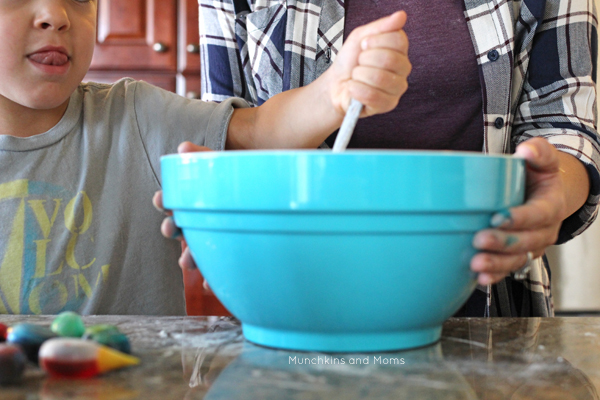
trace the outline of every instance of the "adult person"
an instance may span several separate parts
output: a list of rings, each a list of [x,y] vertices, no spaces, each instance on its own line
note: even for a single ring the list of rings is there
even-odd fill
[[[222,101],[232,96],[242,97],[258,106],[277,93],[308,84],[330,67],[343,43],[355,26],[401,9],[408,13],[408,21],[404,29],[411,43],[409,56],[414,69],[408,79],[408,89],[393,112],[362,120],[357,126],[349,147],[364,148],[442,149],[489,153],[513,153],[527,160],[527,203],[491,220],[493,228],[479,232],[474,239],[474,246],[482,251],[471,260],[471,268],[479,273],[477,290],[457,315],[470,316],[553,316],[549,267],[543,253],[548,245],[565,242],[585,230],[595,218],[600,194],[599,143],[596,128],[595,78],[597,51],[597,17],[593,0],[525,0],[518,2],[475,0],[435,2],[435,6],[415,0],[276,1],[200,0],[202,76],[203,100]],[[179,263],[189,267],[193,262],[185,251]],[[333,134],[322,146],[332,145]],[[526,272],[523,281],[513,278]],[[167,222],[165,231],[173,228]]]

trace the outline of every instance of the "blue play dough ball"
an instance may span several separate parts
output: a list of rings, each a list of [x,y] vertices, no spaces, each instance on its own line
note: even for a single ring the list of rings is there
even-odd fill
[[[37,325],[24,323],[13,326],[9,331],[7,338],[8,343],[18,344],[23,350],[29,360],[37,364],[38,362],[38,353],[41,346],[45,341],[56,336],[48,327]]]

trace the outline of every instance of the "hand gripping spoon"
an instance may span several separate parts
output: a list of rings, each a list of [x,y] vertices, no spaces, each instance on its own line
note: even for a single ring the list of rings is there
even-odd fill
[[[338,132],[333,148],[333,152],[340,152],[344,151],[347,147],[363,107],[363,104],[358,101],[352,98],[341,126]]]

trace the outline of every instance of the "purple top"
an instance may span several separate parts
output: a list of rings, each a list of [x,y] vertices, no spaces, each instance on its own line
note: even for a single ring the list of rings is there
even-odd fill
[[[409,39],[409,57],[413,68],[408,80],[408,89],[395,109],[389,113],[359,120],[350,143],[349,147],[362,148],[443,149],[475,151],[481,152],[483,147],[483,111],[481,87],[475,53],[464,15],[464,5],[462,1],[443,1],[434,3],[417,0],[346,0],[345,38],[356,27],[400,10],[406,10],[408,17],[405,31]]]

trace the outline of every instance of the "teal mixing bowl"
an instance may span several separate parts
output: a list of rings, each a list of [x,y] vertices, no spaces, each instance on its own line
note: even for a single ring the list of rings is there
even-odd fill
[[[487,227],[494,212],[521,204],[524,198],[525,161],[508,156],[490,156],[474,153],[357,150],[338,153],[313,149],[309,151],[243,151],[194,153],[164,156],[161,160],[164,206],[173,210],[176,223],[181,227],[196,262],[214,293],[228,310],[242,322],[243,332],[247,340],[265,346],[298,350],[336,352],[386,351],[427,345],[439,340],[443,322],[454,314],[469,297],[475,286],[475,276],[468,267],[475,252],[471,242],[475,232]]]

